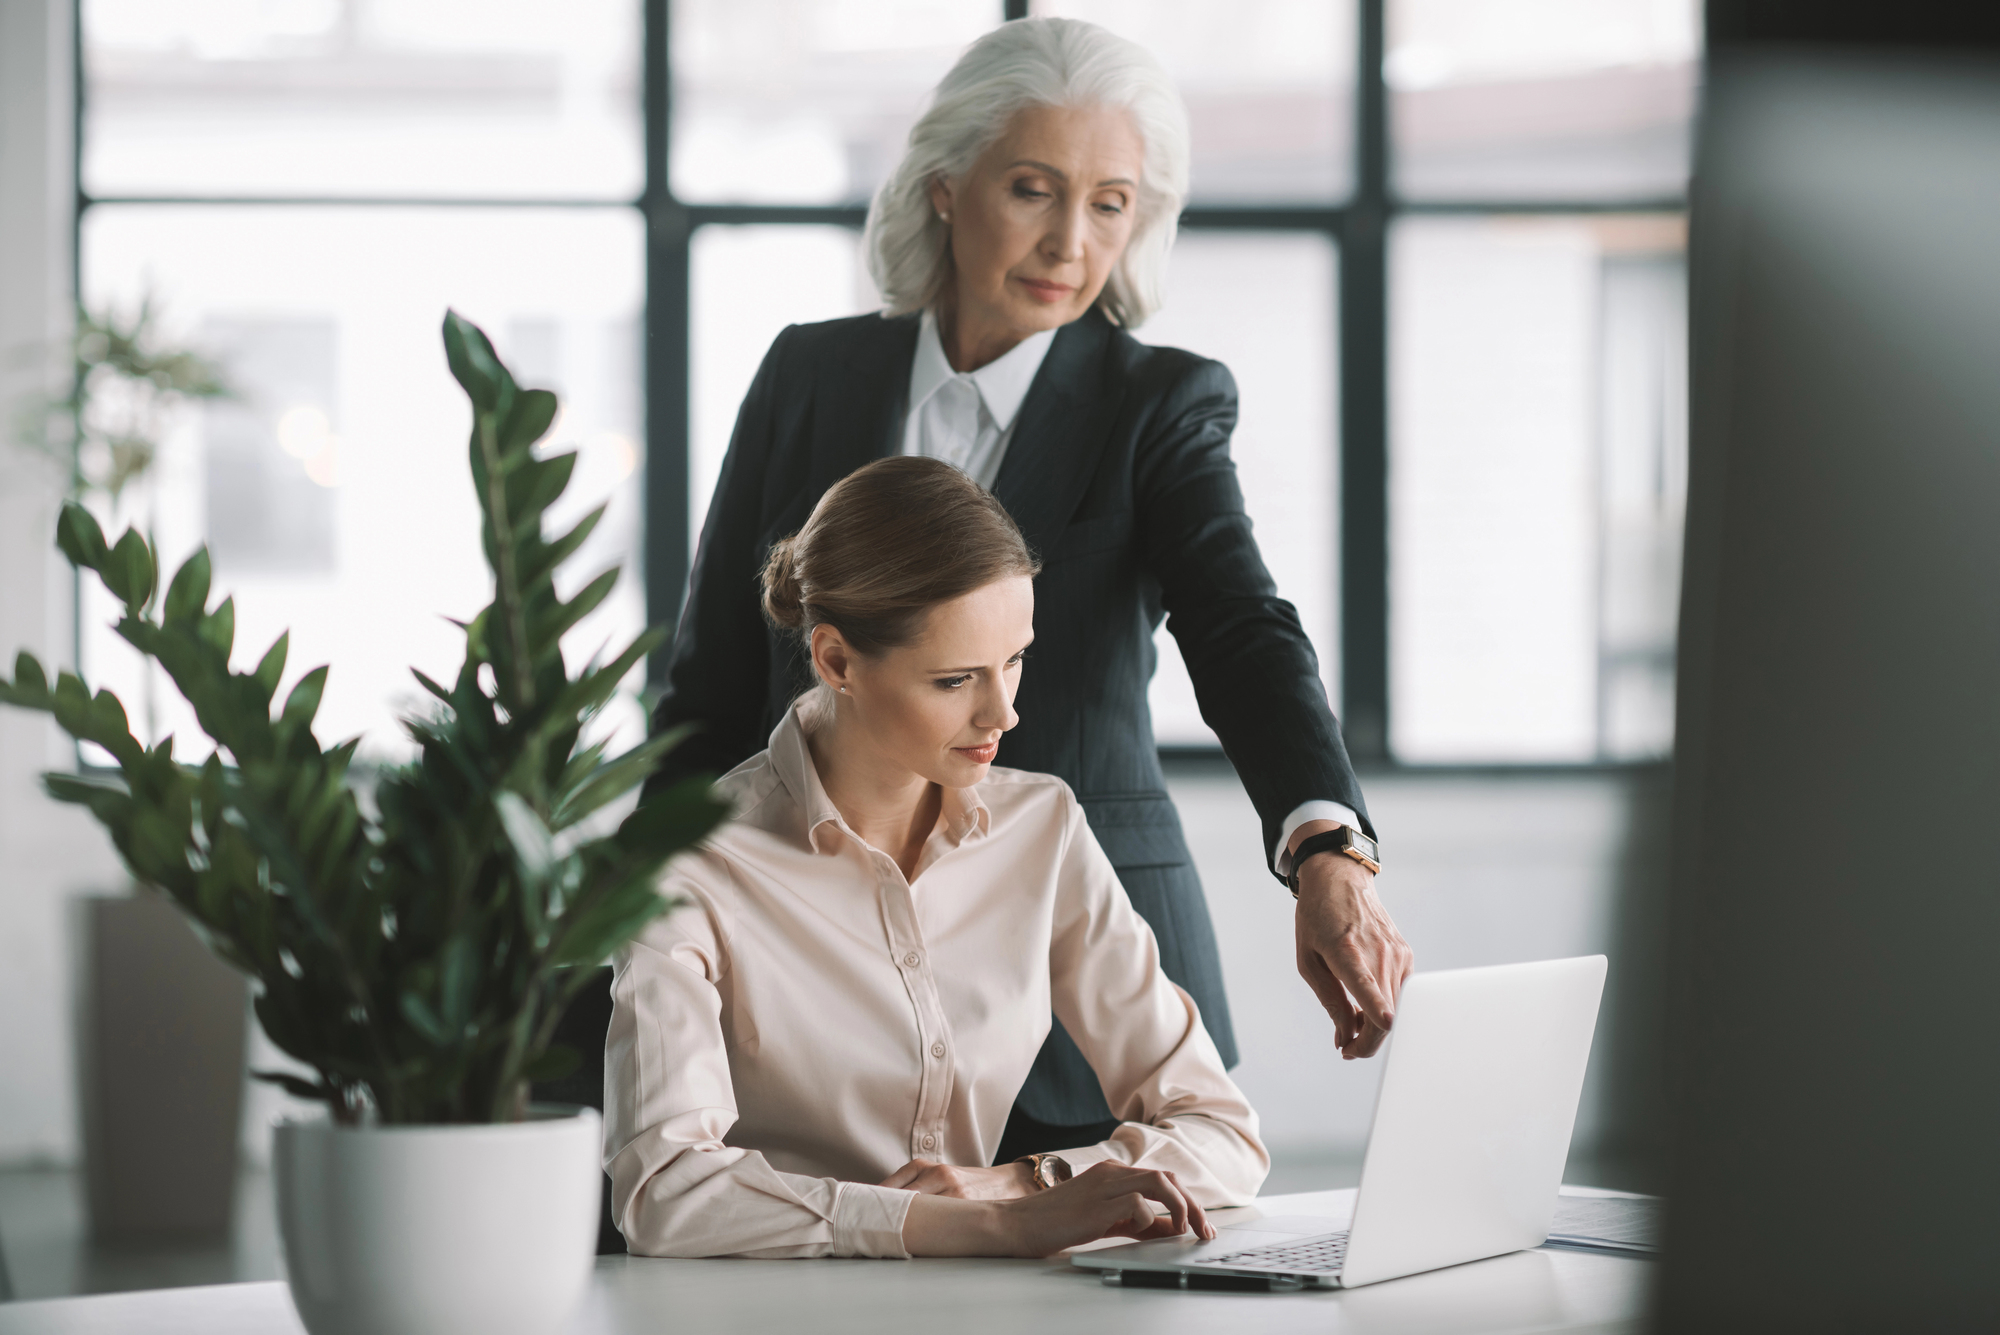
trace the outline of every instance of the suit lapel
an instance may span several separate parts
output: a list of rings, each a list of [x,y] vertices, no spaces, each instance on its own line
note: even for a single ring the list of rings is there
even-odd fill
[[[993,489],[1034,549],[1043,552],[1068,523],[1094,474],[1117,403],[1103,390],[1102,363],[1114,331],[1105,317],[1094,308],[1088,314],[1059,330],[1025,400]]]
[[[901,444],[898,434],[918,334],[918,316],[908,316],[859,322],[856,337],[843,341],[840,354],[824,362],[816,394],[811,436],[810,505],[836,481],[873,460],[897,453]]]

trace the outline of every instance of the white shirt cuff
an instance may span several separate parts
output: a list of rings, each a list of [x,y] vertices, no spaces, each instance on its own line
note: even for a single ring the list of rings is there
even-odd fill
[[[1355,811],[1343,804],[1331,801],[1315,800],[1302,803],[1287,816],[1282,824],[1274,854],[1273,867],[1280,877],[1289,878],[1292,868],[1292,861],[1288,846],[1294,832],[1304,824],[1315,821],[1326,820],[1360,831],[1363,827]]]
[[[838,1183],[831,1220],[833,1253],[837,1257],[869,1257],[910,1259],[902,1237],[906,1217],[915,1193],[910,1191],[844,1181]]]

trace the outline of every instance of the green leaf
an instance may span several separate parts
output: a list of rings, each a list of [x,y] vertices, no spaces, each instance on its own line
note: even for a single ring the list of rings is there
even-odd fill
[[[613,589],[621,573],[617,567],[602,572],[567,602],[560,605],[560,611],[551,624],[547,623],[537,626],[537,632],[551,642],[557,641],[601,603]]]
[[[80,569],[99,570],[108,556],[107,544],[97,520],[81,504],[71,501],[64,503],[58,520],[57,545],[73,565]]]
[[[263,657],[252,675],[262,693],[267,711],[281,678],[288,655],[289,632],[285,631],[277,638]]]
[[[517,469],[510,470],[506,485],[507,506],[518,537],[540,542],[541,514],[567,489],[577,461],[577,452],[567,451],[544,459],[524,461]]]
[[[153,556],[144,539],[136,530],[128,528],[100,567],[100,576],[108,589],[135,615],[148,603],[154,590],[156,574]]]
[[[523,1076],[533,1082],[540,1083],[563,1079],[578,1069],[581,1064],[581,1056],[575,1049],[558,1045],[549,1048],[537,1058],[525,1065],[522,1071]]]
[[[527,802],[514,793],[503,791],[494,796],[494,806],[525,878],[537,886],[547,884],[555,862],[554,842],[548,828]]]
[[[546,434],[555,417],[558,407],[557,396],[543,388],[522,391],[516,398],[501,430],[500,447],[504,455],[530,446]]]
[[[234,627],[234,612],[233,597],[226,597],[218,606],[200,620],[197,632],[200,641],[217,651],[226,662],[233,649]]]
[[[170,624],[193,620],[204,612],[210,587],[210,560],[207,547],[199,548],[183,563],[170,585],[163,609],[163,621]]]
[[[454,698],[449,691],[420,670],[412,668],[412,674],[424,688],[427,692],[446,704],[451,705],[455,704]]]
[[[80,740],[88,738],[89,726],[90,694],[81,679],[66,671],[59,674],[53,697],[53,711],[58,723],[64,730]]]
[[[567,533],[545,543],[534,561],[525,564],[521,574],[524,584],[532,585],[549,575],[581,547],[601,521],[608,507],[608,503],[592,510]]]
[[[730,815],[730,806],[715,796],[710,779],[694,775],[646,799],[621,824],[615,837],[620,846],[636,854],[662,858],[693,846]]]
[[[13,682],[0,682],[0,701],[25,708],[47,710],[54,707],[49,685],[39,662],[32,654],[24,650],[17,653]]]
[[[402,1014],[423,1037],[435,1046],[445,1046],[451,1043],[456,1036],[442,1021],[423,998],[414,992],[404,991],[399,998],[399,1007]]]
[[[691,729],[685,726],[652,738],[598,768],[581,784],[564,798],[554,814],[553,822],[555,829],[566,829],[604,807],[643,782],[655,772],[661,758],[680,742]]]
[[[329,671],[328,666],[322,665],[305,674],[295,685],[287,698],[282,714],[283,723],[293,729],[309,728],[320,704]]]
[[[441,1018],[444,1025],[455,1033],[463,1031],[471,1019],[474,999],[480,982],[477,944],[470,934],[462,933],[448,942],[443,953],[440,986],[443,1009]]]
[[[448,310],[443,323],[443,336],[451,373],[472,400],[476,412],[492,412],[499,406],[504,387],[511,384],[511,380],[483,332],[453,310]]]

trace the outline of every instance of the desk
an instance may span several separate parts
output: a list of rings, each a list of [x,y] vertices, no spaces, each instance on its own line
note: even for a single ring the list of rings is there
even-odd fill
[[[569,1335],[709,1334],[892,1335],[1019,1335],[1216,1335],[1220,1332],[1311,1332],[1315,1335],[1464,1335],[1526,1331],[1627,1332],[1639,1329],[1652,1268],[1649,1262],[1585,1253],[1539,1249],[1348,1291],[1254,1294],[1117,1289],[1059,1259],[1030,1261],[980,1259],[721,1261],[674,1261],[622,1256],[599,1258],[587,1303],[569,1326]],[[284,1284],[272,1282],[99,1296],[0,1306],[0,1335],[303,1335]],[[1258,1203],[1264,1213],[1347,1215],[1355,1193],[1349,1191],[1273,1196]]]

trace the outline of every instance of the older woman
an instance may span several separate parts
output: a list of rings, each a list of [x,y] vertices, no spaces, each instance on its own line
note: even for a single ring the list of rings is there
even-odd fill
[[[1219,363],[1138,342],[1128,333],[1156,309],[1187,178],[1186,110],[1159,66],[1140,48],[1088,23],[1041,18],[1007,23],[972,45],[942,83],[870,213],[866,241],[885,312],[783,331],[747,394],[704,528],[655,726],[701,725],[662,778],[729,769],[757,750],[809,678],[806,659],[759,615],[756,576],[774,540],[797,529],[829,485],[870,460],[898,453],[943,458],[994,491],[1038,553],[1035,666],[999,758],[1013,768],[1059,775],[1075,792],[1128,897],[1156,934],[1167,974],[1194,997],[1220,1051],[1233,1063],[1235,1051],[1210,919],[1154,747],[1146,690],[1155,665],[1153,634],[1164,614],[1188,666],[1204,718],[1220,737],[1262,818],[1267,864],[1297,895],[1298,965],[1333,1019],[1344,1055],[1367,1056],[1380,1045],[1412,956],[1372,891],[1375,854],[1362,797],[1295,610],[1278,597],[1251,533],[1227,446],[1237,413],[1233,380]],[[1078,1049],[1058,1025],[1020,1092],[1001,1155],[1099,1141],[1117,1121]]]

